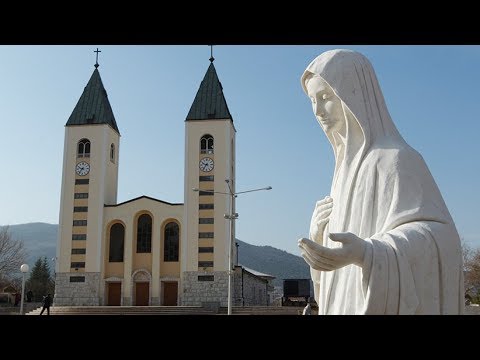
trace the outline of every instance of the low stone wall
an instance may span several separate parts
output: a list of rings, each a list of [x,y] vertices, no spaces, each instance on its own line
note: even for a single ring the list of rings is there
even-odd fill
[[[480,315],[480,306],[474,306],[468,305],[470,306],[465,306],[465,315]]]

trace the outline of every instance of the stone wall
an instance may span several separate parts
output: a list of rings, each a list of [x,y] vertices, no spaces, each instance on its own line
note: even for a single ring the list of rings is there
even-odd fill
[[[219,303],[219,306],[227,306],[228,282],[228,276],[226,272],[220,272],[211,272],[207,273],[201,272],[184,272],[183,275],[181,299],[181,304],[185,306],[201,306],[207,303]],[[212,274],[214,278],[214,281],[198,281],[198,276],[211,276]]]
[[[234,296],[232,301],[232,305],[235,306],[243,306],[244,302],[242,290],[242,271],[243,271],[242,267],[238,266],[236,266],[234,272]]]
[[[234,282],[235,290],[235,295],[233,305],[236,306],[266,306],[270,305],[267,293],[267,281],[254,275],[238,266],[235,270]]]
[[[56,273],[55,282],[55,293],[53,301],[53,306],[98,306],[101,302],[99,296],[100,273]],[[85,282],[70,282],[70,277],[85,277]]]

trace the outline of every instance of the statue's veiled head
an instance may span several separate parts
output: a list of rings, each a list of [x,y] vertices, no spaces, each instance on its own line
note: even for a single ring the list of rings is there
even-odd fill
[[[318,56],[308,65],[301,78],[301,83],[304,90],[309,97],[317,102],[314,106],[315,115],[327,134],[331,131],[341,129],[340,124],[329,124],[321,115],[331,112],[329,120],[338,119],[338,103],[342,104],[345,113],[350,112],[357,121],[364,135],[367,144],[381,137],[388,136],[399,136],[398,132],[395,127],[388,112],[378,81],[370,61],[364,55],[351,50],[338,49],[327,51]],[[327,102],[318,104],[318,100],[329,100],[331,104]],[[323,99],[324,93],[321,91],[326,91],[325,96],[329,99]],[[321,90],[322,86],[327,90]],[[321,98],[317,98],[319,93]]]

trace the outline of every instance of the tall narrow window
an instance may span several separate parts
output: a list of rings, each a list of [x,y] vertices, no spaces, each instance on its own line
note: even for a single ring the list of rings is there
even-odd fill
[[[165,226],[164,237],[164,262],[174,262],[178,261],[179,255],[179,227],[177,223],[171,222]]]
[[[137,253],[151,253],[151,247],[152,225],[152,220],[151,216],[147,214],[143,214],[138,218],[137,231]]]
[[[200,152],[203,154],[213,154],[214,152],[214,138],[210,135],[207,134],[202,137],[200,141]]]
[[[124,258],[124,240],[125,230],[123,224],[117,223],[111,226],[110,232],[109,255],[109,262],[123,262]]]
[[[90,157],[90,149],[91,145],[89,140],[84,138],[85,139],[81,139],[78,143],[77,150],[77,157],[81,158],[82,157]]]
[[[115,161],[115,146],[112,142],[110,149],[110,161],[114,163]]]

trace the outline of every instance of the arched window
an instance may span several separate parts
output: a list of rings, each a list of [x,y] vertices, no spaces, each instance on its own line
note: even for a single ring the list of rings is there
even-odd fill
[[[77,150],[77,157],[90,157],[90,142],[89,140],[84,138],[85,139],[81,139],[78,143]]]
[[[174,222],[169,222],[171,223],[166,224],[164,234],[164,262],[170,262],[170,261],[174,262],[178,261],[179,257],[179,228],[178,224]]]
[[[125,230],[123,225],[119,223],[115,223],[117,224],[112,225],[110,229],[110,233],[109,256],[109,262],[123,262],[124,258],[124,240]]]
[[[110,149],[110,160],[113,162],[115,162],[115,146],[112,142]]]
[[[137,253],[151,253],[151,247],[152,225],[152,220],[151,216],[147,214],[143,214],[138,218],[137,231]]]
[[[214,152],[214,138],[210,135],[207,134],[202,137],[200,141],[200,152],[203,154],[213,154]]]

